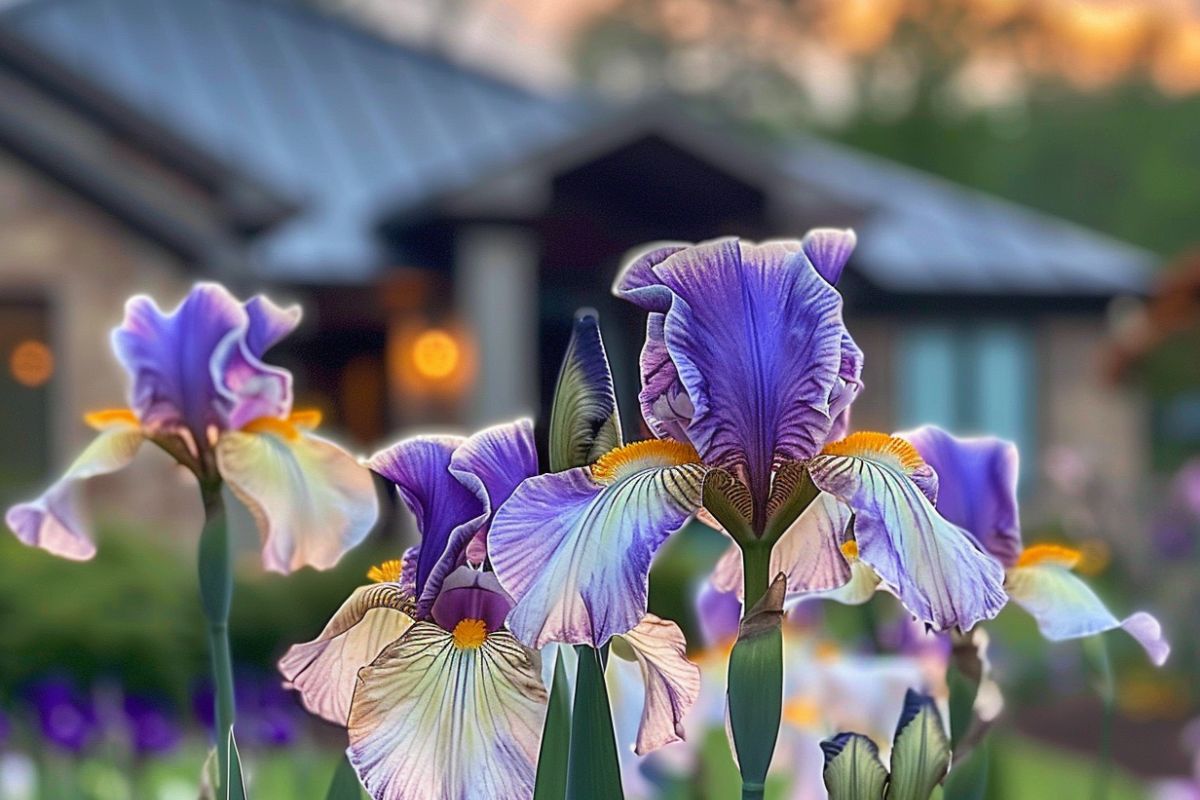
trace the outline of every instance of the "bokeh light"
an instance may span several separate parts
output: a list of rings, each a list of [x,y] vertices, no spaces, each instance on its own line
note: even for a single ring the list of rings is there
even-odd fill
[[[450,333],[442,329],[434,328],[420,333],[412,343],[412,361],[417,372],[421,377],[431,380],[443,380],[454,374],[461,361],[461,350],[457,341]]]
[[[44,342],[30,339],[18,343],[11,352],[9,361],[10,371],[14,379],[22,385],[33,388],[44,385],[52,377],[55,366],[53,353]]]

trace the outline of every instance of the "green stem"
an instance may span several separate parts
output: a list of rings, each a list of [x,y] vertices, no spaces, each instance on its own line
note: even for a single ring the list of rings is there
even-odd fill
[[[201,489],[205,513],[205,524],[201,535],[198,558],[199,580],[202,604],[207,623],[207,632],[214,688],[215,727],[220,785],[217,790],[223,794],[227,789],[225,783],[229,774],[229,741],[235,717],[234,687],[228,631],[228,623],[233,591],[231,551],[227,522],[219,480],[203,483]]]
[[[748,613],[767,591],[771,580],[770,569],[770,559],[772,547],[759,540],[742,544],[744,592],[744,615]]]

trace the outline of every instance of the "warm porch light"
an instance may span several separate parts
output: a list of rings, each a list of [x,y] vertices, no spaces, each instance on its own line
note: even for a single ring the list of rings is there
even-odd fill
[[[55,365],[53,353],[44,342],[30,339],[18,343],[11,352],[9,364],[12,376],[19,384],[32,388],[36,388],[46,383],[52,377]]]
[[[422,332],[415,337],[411,349],[412,364],[419,376],[431,380],[443,380],[451,376],[458,368],[461,361],[461,354],[459,344],[451,334],[443,329],[434,328]]]

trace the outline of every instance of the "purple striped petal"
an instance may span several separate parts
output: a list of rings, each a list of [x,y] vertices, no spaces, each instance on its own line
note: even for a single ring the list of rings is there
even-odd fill
[[[499,580],[516,602],[507,625],[520,640],[537,649],[550,641],[603,645],[613,635],[631,630],[645,615],[648,574],[652,556],[669,534],[679,529],[698,508],[704,468],[684,459],[677,444],[651,441],[632,444],[601,459],[595,466],[533,477],[525,481],[496,514],[489,537],[489,556]],[[608,459],[617,454],[618,466]]]
[[[1005,605],[1002,565],[980,550],[969,534],[942,518],[912,476],[926,468],[916,450],[903,440],[878,434],[855,434],[809,462],[810,475],[817,486],[847,504],[855,514],[855,535],[859,558],[874,570],[916,617],[939,630],[957,627],[968,631],[977,621],[994,617]]]
[[[460,647],[452,634],[431,623],[419,622],[360,672],[349,718],[349,759],[368,793],[376,800],[430,800],[434,798],[458,798],[462,800],[529,800],[534,790],[535,768],[548,698],[531,653],[506,632],[492,632],[478,647]]]
[[[935,426],[925,426],[915,430],[896,434],[912,444],[940,479],[936,507],[943,517],[971,533],[987,552],[1009,567],[1015,563],[1022,550],[1017,497],[1018,453],[1013,443],[993,437],[958,438]]]
[[[826,441],[832,424],[831,403],[840,396],[843,341],[846,337],[839,293],[815,270],[797,242],[773,242],[757,245],[726,239],[689,247],[659,248],[634,260],[619,275],[613,291],[653,314],[662,314],[662,343],[656,341],[657,321],[652,317],[643,358],[643,409],[648,409],[657,433],[670,432],[659,408],[680,406],[671,389],[681,384],[693,411],[684,432],[707,464],[733,469],[742,474],[760,507],[765,507],[772,469],[781,460],[803,460],[817,453]],[[663,348],[677,375],[677,382],[664,367]]]
[[[802,248],[815,270],[832,285],[836,285],[856,245],[856,235],[852,229],[817,228],[809,231],[802,239]]]
[[[1071,571],[1071,567],[1052,558],[1032,559],[1032,563],[1019,565],[1009,570],[1006,585],[1011,598],[1033,616],[1042,634],[1048,639],[1056,641],[1086,637],[1121,627],[1138,641],[1156,666],[1161,666],[1170,654],[1170,647],[1157,620],[1146,612],[1138,612],[1122,620],[1117,619],[1089,587]],[[1047,549],[1052,554],[1058,549]]]
[[[76,459],[63,476],[36,499],[15,505],[6,512],[5,521],[22,543],[43,549],[57,556],[74,560],[88,560],[95,554],[95,545],[90,534],[90,526],[84,519],[79,507],[82,484],[88,479],[120,470],[132,461],[144,440],[142,431],[120,424],[103,430]]]
[[[202,442],[210,425],[222,430],[235,428],[259,416],[286,417],[291,405],[291,375],[285,370],[268,366],[261,361],[262,349],[286,333],[298,318],[298,309],[281,310],[260,296],[245,306],[220,285],[201,282],[171,313],[163,313],[151,298],[137,295],[127,302],[124,323],[112,332],[112,343],[116,355],[132,379],[130,403],[147,429],[186,427]]]
[[[404,610],[411,599],[397,583],[380,583],[357,588],[338,610],[315,640],[291,646],[279,662],[277,667],[285,679],[284,688],[297,690],[307,711],[339,725],[346,725],[358,670],[374,661],[384,648],[396,640],[414,623]]]
[[[645,689],[642,713],[634,752],[641,757],[669,743],[685,740],[683,718],[699,697],[701,683],[699,667],[688,660],[686,639],[678,625],[648,613],[637,626],[613,640],[612,652],[617,656],[638,663]]]
[[[262,539],[263,568],[284,574],[308,565],[320,570],[332,568],[345,552],[362,542],[378,518],[378,504],[372,476],[355,458],[328,440],[298,432],[291,436],[233,431],[222,434],[216,446],[217,467],[229,487],[251,512]]]
[[[439,561],[445,558],[456,562],[469,537],[457,542],[458,548],[452,552],[448,547],[453,531],[464,523],[477,519],[484,511],[481,499],[451,474],[449,468],[454,452],[467,440],[454,436],[419,436],[404,440],[372,456],[367,463],[370,468],[395,484],[402,499],[416,519],[421,541],[416,563],[415,589],[418,597],[426,601],[426,609],[433,601],[424,592],[427,580]]]
[[[476,518],[464,523],[452,535],[448,552],[458,552],[458,539],[465,536],[469,543],[468,559],[477,564],[486,556],[486,540],[491,516],[524,479],[539,472],[532,420],[525,418],[511,423],[497,425],[473,434],[452,455],[449,466],[450,473],[479,499],[483,509]],[[433,570],[431,591],[435,592],[442,579],[455,565],[444,558]]]

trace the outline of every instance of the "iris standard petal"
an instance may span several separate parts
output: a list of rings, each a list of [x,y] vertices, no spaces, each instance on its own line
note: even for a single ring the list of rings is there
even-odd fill
[[[60,557],[76,560],[90,559],[95,553],[95,545],[79,507],[82,482],[88,479],[120,470],[132,461],[144,439],[141,430],[131,425],[116,425],[104,429],[75,460],[65,473],[37,499],[15,505],[8,509],[5,518],[7,524],[24,544],[40,548]]]
[[[852,229],[818,228],[807,232],[801,242],[803,251],[818,273],[831,284],[836,284],[856,245],[856,235]]]
[[[459,647],[453,634],[427,622],[419,622],[360,673],[349,716],[349,758],[369,794],[376,800],[429,800],[436,797],[463,800],[528,800],[533,791],[535,768],[547,700],[533,654],[504,631],[490,633],[478,647]]]
[[[1017,498],[1018,454],[1014,443],[993,437],[958,438],[935,426],[925,426],[915,430],[896,434],[912,444],[924,460],[939,476],[939,485],[936,508],[943,517],[972,534],[984,549],[1007,566],[1014,564],[1022,549]]]
[[[455,552],[447,552],[453,531],[464,523],[479,518],[484,510],[480,499],[449,472],[452,455],[466,440],[456,436],[419,436],[404,440],[372,456],[368,462],[370,468],[395,484],[402,499],[416,519],[421,541],[416,566],[416,591],[426,608],[433,602],[425,590],[426,583],[436,564],[445,556],[456,560],[467,543],[464,538]]]
[[[1122,620],[1117,619],[1090,588],[1070,570],[1078,556],[1064,560],[1057,555],[1068,551],[1052,547],[1034,547],[1025,551],[1018,566],[1009,569],[1006,586],[1012,599],[1033,616],[1042,634],[1048,639],[1056,641],[1090,636],[1120,627],[1136,639],[1156,666],[1161,666],[1169,655],[1170,647],[1157,620],[1146,612],[1138,612]]]
[[[266,366],[248,344],[250,315],[240,302],[219,284],[198,283],[172,312],[166,314],[147,296],[135,296],[127,302],[123,324],[112,332],[113,349],[132,380],[130,403],[147,429],[186,427],[201,441],[211,425],[223,429],[237,426],[256,416],[286,416],[290,410],[291,378],[287,370]],[[258,306],[255,314],[265,313],[265,306]]]
[[[453,476],[479,499],[480,509],[477,516],[460,524],[452,533],[443,556],[432,569],[425,595],[435,596],[444,577],[457,566],[457,561],[464,548],[468,548],[467,557],[474,563],[482,563],[486,555],[486,540],[489,518],[523,480],[539,472],[532,420],[526,418],[484,429],[472,435],[455,450],[451,456],[448,469]]]
[[[501,583],[517,603],[508,618],[508,627],[522,641],[537,649],[550,641],[603,645],[613,635],[631,630],[644,616],[650,559],[669,534],[679,529],[699,506],[704,471],[690,447],[666,440],[634,443],[604,456],[594,466],[533,477],[523,483],[498,511],[492,523],[488,545],[491,563]]]
[[[259,358],[270,348],[292,332],[299,324],[302,314],[301,308],[295,305],[284,308],[277,305],[264,295],[256,295],[246,302],[244,306],[249,322],[246,338],[247,345],[251,353]]]
[[[465,564],[450,573],[442,583],[437,597],[432,606],[430,615],[435,622],[446,630],[454,630],[458,623],[465,619],[475,619],[483,621],[487,630],[497,630],[503,626],[506,618],[513,605],[512,600],[503,589],[494,573],[482,571]]]
[[[817,486],[847,504],[855,514],[855,534],[859,558],[873,569],[895,591],[907,609],[923,621],[940,630],[956,627],[967,630],[980,620],[993,618],[1005,605],[1002,565],[979,549],[967,533],[941,517],[913,478],[927,469],[916,450],[904,440],[880,434],[861,433],[826,448],[825,452],[809,462],[810,475]]]
[[[411,598],[395,583],[379,583],[356,588],[314,640],[291,646],[278,663],[279,670],[285,679],[284,688],[298,690],[304,706],[308,711],[338,725],[346,725],[358,671],[372,662],[390,644],[398,639],[414,622],[405,610],[411,608]]]
[[[815,270],[797,242],[773,242],[757,245],[726,239],[677,250],[660,249],[629,264],[617,279],[614,292],[653,313],[663,314],[664,345],[694,410],[685,433],[706,463],[741,472],[760,506],[765,507],[773,465],[784,460],[803,460],[817,453],[826,441],[831,425],[831,398],[838,383],[844,330],[840,294]],[[655,406],[653,398],[644,397],[643,405]]]
[[[613,639],[612,652],[619,657],[638,663],[645,689],[643,709],[634,752],[641,756],[666,745],[686,738],[682,720],[699,696],[701,684],[700,669],[686,657],[687,642],[678,624],[648,613],[635,628]]]
[[[324,439],[286,428],[273,432],[230,431],[219,437],[216,450],[218,470],[231,490],[250,510],[262,539],[263,567],[283,574],[307,565],[321,570],[333,567],[344,553],[361,542],[375,524],[379,506],[370,473],[343,449]]]
[[[829,494],[821,493],[782,534],[771,551],[769,575],[785,574],[788,594],[824,591],[842,587],[850,578],[850,567],[840,548],[852,515],[848,507]],[[734,591],[740,599],[743,594],[742,559],[740,549],[734,544],[722,556],[714,570],[712,580],[715,587],[722,591]]]

